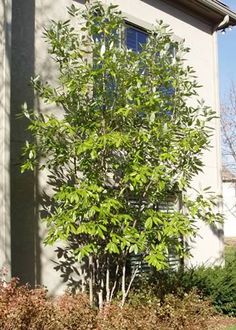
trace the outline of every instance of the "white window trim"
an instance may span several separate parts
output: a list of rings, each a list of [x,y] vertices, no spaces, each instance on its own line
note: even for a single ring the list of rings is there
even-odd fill
[[[121,13],[124,15],[124,19],[128,26],[128,24],[135,25],[133,26],[139,28],[142,30],[146,30],[147,32],[151,30],[155,27],[155,24],[152,24],[144,20],[138,18],[132,15],[128,14],[124,12]],[[174,41],[179,42],[183,41],[183,38],[180,37],[174,34],[173,33],[173,37]]]

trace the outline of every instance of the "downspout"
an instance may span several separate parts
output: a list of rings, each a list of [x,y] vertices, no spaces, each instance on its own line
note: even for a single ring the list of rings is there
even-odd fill
[[[229,23],[230,19],[229,15],[225,15],[224,19],[218,24],[214,27],[214,31],[225,30],[228,26],[229,28]]]

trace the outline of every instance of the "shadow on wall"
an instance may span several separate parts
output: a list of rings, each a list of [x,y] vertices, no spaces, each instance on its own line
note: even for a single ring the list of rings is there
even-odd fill
[[[203,228],[205,229],[205,225],[210,229],[208,233],[210,235],[208,240],[200,242],[203,238],[204,240],[204,236],[198,233],[197,237],[190,238],[187,242],[187,246],[192,249],[193,247],[196,252],[196,246],[198,247],[198,251],[197,256],[193,253],[193,258],[186,259],[187,268],[197,267],[202,266],[206,267],[223,266],[225,261],[224,256],[224,233],[222,225],[218,224],[214,224],[206,225],[206,223]],[[213,234],[218,240],[211,240]],[[211,253],[205,253],[206,249],[211,251]],[[198,261],[200,256],[200,262]],[[201,247],[201,243],[203,246]]]
[[[22,148],[26,140],[30,141],[31,137],[27,131],[28,122],[26,118],[22,119],[17,118],[17,115],[21,113],[21,107],[25,101],[29,108],[34,108],[36,102],[33,89],[30,85],[30,80],[35,74],[35,41],[36,11],[35,0],[12,0],[12,31],[11,54],[11,102],[10,106],[11,110],[10,121],[11,125],[10,130],[10,160],[11,218],[11,252],[12,276],[18,276],[23,283],[29,283],[32,285],[41,284],[41,253],[39,231],[38,200],[39,202],[38,172],[27,172],[21,175],[20,170],[22,161],[21,156]],[[45,60],[44,67],[45,72],[50,72],[49,64]],[[50,9],[49,5],[44,5],[45,12]]]
[[[17,115],[21,113],[21,106],[26,102],[29,108],[37,108],[40,112],[40,105],[38,101],[35,97],[34,92],[30,84],[30,78],[39,72],[35,72],[36,61],[35,54],[36,42],[35,37],[43,34],[43,26],[37,26],[36,13],[41,17],[45,17],[45,13],[53,14],[52,7],[56,8],[55,4],[48,5],[47,1],[40,3],[39,8],[36,8],[36,0],[12,0],[12,22],[11,61],[11,80],[10,87],[11,91],[10,118],[10,182],[11,196],[10,200],[11,206],[11,260],[12,276],[19,277],[22,283],[28,283],[33,286],[36,284],[42,284],[42,260],[48,259],[41,249],[41,242],[39,220],[39,203],[40,199],[39,176],[37,172],[27,172],[21,175],[20,170],[22,161],[21,154],[24,142],[31,139],[27,129],[28,123],[27,119],[18,119]],[[48,81],[53,77],[50,60],[46,56],[40,66],[47,75],[43,77]],[[79,0],[74,1],[84,5],[84,1]],[[41,56],[40,51],[36,56]],[[46,261],[52,264],[52,260]]]
[[[37,190],[37,178],[35,174],[29,172],[22,175],[20,172],[21,158],[21,152],[25,139],[30,140],[30,137],[26,130],[28,124],[26,119],[18,119],[17,116],[21,111],[22,104],[26,102],[29,108],[34,108],[34,93],[29,84],[31,78],[34,74],[35,48],[35,0],[26,0],[24,1],[12,0],[12,37],[11,60],[11,115],[10,120],[11,124],[10,145],[10,158],[11,166],[10,170],[11,190],[11,246],[12,276],[18,276],[22,282],[31,284],[40,283],[40,268],[37,231],[37,206],[36,202]]]
[[[212,225],[211,223],[210,228],[213,234],[219,238],[219,239],[223,241],[224,237],[224,231],[222,226],[219,227],[219,225],[213,224]]]
[[[214,235],[218,238],[219,242],[219,243],[222,247],[222,249],[219,258],[215,262],[216,265],[219,264],[221,265],[224,264],[224,232],[223,225],[219,224],[211,224],[210,227],[211,230]]]

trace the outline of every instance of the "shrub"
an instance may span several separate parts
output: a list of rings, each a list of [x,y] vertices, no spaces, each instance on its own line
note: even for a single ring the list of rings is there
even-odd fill
[[[154,295],[160,298],[162,303],[164,302],[168,294],[173,294],[184,295],[184,293],[188,293],[195,288],[199,294],[203,296],[204,299],[210,299],[213,305],[218,312],[232,316],[236,316],[236,257],[235,250],[232,250],[227,252],[225,266],[207,267],[203,266],[196,268],[188,269],[184,271],[171,271],[155,272],[150,276],[139,278],[139,280],[135,282],[136,286],[135,294],[132,296],[132,300],[139,299],[144,302],[146,298]]]
[[[207,267],[203,266],[196,268],[189,269],[184,272],[173,272],[175,271],[164,272],[149,278],[146,282],[148,287],[159,297],[164,301],[166,296],[171,293],[176,294],[181,292],[182,294],[190,292],[194,288],[206,299],[210,299],[213,305],[216,309],[219,312],[233,316],[236,316],[236,255],[232,253],[226,257],[226,262],[224,267],[219,266],[211,267]],[[139,285],[145,287],[143,279]]]
[[[130,304],[127,304],[123,309],[116,305],[108,305],[98,316],[98,330],[105,330],[109,329],[116,330],[124,330],[128,329],[131,330],[146,329],[150,330],[163,329],[202,329],[206,326],[206,322],[210,315],[215,314],[209,302],[202,300],[200,296],[194,291],[193,291],[188,294],[181,296],[171,294],[167,295],[164,304],[159,303],[156,296],[151,297],[149,294],[147,303],[144,303],[142,294],[140,298],[143,303],[139,302],[137,293],[134,300],[131,299]]]
[[[84,295],[76,295],[74,296],[66,294],[56,300],[52,300],[47,297],[47,292],[44,288],[30,289],[28,285],[20,286],[19,287],[17,279],[12,279],[11,283],[5,284],[0,281],[0,329],[5,330],[21,330],[25,329],[36,330],[62,330],[66,329],[71,330],[76,329],[85,330],[94,329],[95,316],[95,311],[89,307],[89,299]]]
[[[196,287],[205,297],[209,297],[217,310],[225,314],[236,315],[236,258],[235,258],[224,266],[226,267],[219,267],[209,268],[201,267],[197,269],[190,270],[186,272],[183,278],[182,285],[185,291],[189,291],[192,287]]]
[[[191,292],[183,296],[173,295],[167,295],[164,304],[161,304],[157,296],[150,292],[145,301],[144,296],[136,294],[133,299],[122,308],[118,302],[104,306],[103,310],[96,310],[90,307],[88,297],[84,294],[71,295],[67,293],[56,299],[49,299],[46,294],[46,290],[41,288],[37,289],[32,289],[27,286],[19,286],[18,281],[14,279],[9,283],[5,284],[0,281],[0,330],[7,330],[90,330],[141,330],[145,329],[150,330],[163,329],[200,329],[204,328],[207,317],[213,312],[209,303],[203,301],[195,292]]]
[[[183,297],[172,294],[167,295],[164,303],[161,307],[158,313],[160,318],[162,318],[163,322],[166,326],[166,329],[204,329],[206,326],[206,322],[210,316],[214,314],[214,311],[209,301],[203,300],[202,297],[197,294],[195,290],[188,293],[185,293]]]
[[[105,307],[103,311],[98,314],[98,329],[101,330],[111,330],[109,329],[116,330],[134,330],[148,329],[152,330],[156,329],[158,323],[158,319],[155,308],[153,307],[142,305],[133,306],[131,305],[125,305],[122,309],[118,304],[113,304]]]
[[[54,320],[53,315],[55,314],[54,310],[54,306],[47,300],[46,295],[46,290],[41,288],[32,290],[27,285],[21,286],[18,285],[18,279],[12,279],[10,283],[0,282],[0,328],[6,330],[30,329],[32,330],[49,329],[47,330],[54,329],[56,327],[52,324]]]
[[[96,316],[96,311],[90,307],[89,301],[88,297],[84,294],[71,295],[67,293],[58,299],[56,304],[57,310],[57,315],[59,315],[58,325],[58,329],[75,330],[73,329],[86,330],[94,329],[95,320]]]

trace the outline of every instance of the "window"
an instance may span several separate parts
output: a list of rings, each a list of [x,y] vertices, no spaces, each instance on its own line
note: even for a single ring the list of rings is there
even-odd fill
[[[148,35],[147,32],[132,26],[131,25],[127,25],[126,27],[125,36],[125,40],[127,48],[132,50],[136,52],[140,52],[142,50],[142,46],[147,42]]]
[[[125,43],[128,49],[130,49],[134,51],[135,52],[141,52],[142,50],[142,46],[146,43],[148,38],[148,34],[146,31],[131,25],[127,23],[125,31]],[[174,95],[175,91],[172,85],[168,86],[160,86],[160,91],[165,95],[170,98]],[[176,49],[172,47],[170,50],[170,54],[172,54],[173,58],[174,59],[176,55]],[[169,115],[171,114],[170,112]]]

